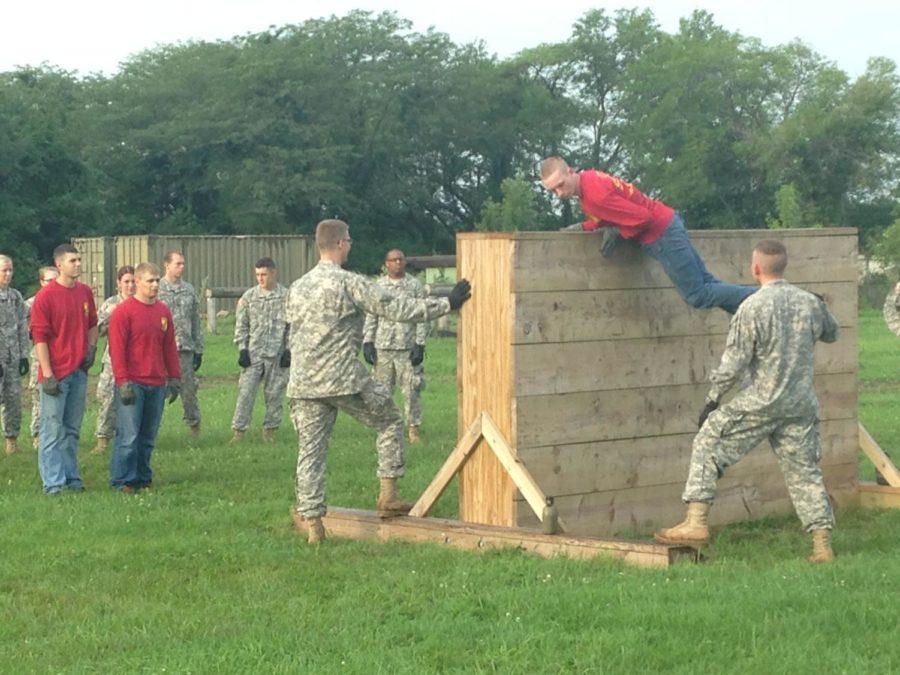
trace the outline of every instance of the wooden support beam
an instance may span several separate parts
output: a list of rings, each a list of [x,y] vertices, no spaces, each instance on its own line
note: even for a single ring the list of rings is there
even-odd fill
[[[891,487],[900,488],[900,473],[889,457],[880,447],[862,424],[859,424],[859,444],[861,449],[872,462]]]
[[[482,436],[482,418],[479,416],[461,437],[458,443],[432,481],[416,502],[409,514],[412,517],[425,517],[443,493],[450,482],[463,465],[468,457],[473,452]]]
[[[379,540],[401,540],[419,543],[436,543],[467,550],[485,550],[501,548],[515,548],[545,557],[562,556],[585,559],[601,556],[616,558],[633,565],[654,568],[665,568],[680,560],[697,561],[697,553],[693,548],[651,543],[545,534],[533,530],[467,523],[445,519],[402,517],[386,519],[379,518],[374,512],[354,509],[331,508],[322,521],[328,537]],[[294,511],[293,518],[296,529],[302,533],[306,533],[306,522]]]
[[[859,485],[859,502],[861,506],[891,509],[900,509],[900,488],[896,487],[878,485],[874,483],[867,483],[861,482]]]

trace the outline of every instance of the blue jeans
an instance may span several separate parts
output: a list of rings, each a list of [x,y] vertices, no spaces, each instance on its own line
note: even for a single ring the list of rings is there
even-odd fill
[[[742,301],[756,291],[757,287],[726,283],[719,280],[709,273],[703,261],[692,244],[680,215],[676,213],[668,227],[657,241],[642,246],[646,253],[661,263],[665,271],[683,299],[692,307],[704,309],[718,307],[734,315]]]
[[[77,455],[81,426],[85,408],[87,376],[80,368],[59,382],[60,394],[56,396],[50,396],[40,390],[41,411],[40,419],[38,463],[44,491],[48,494],[58,493],[64,488],[82,490],[84,486],[78,468]]]
[[[135,400],[132,405],[124,405],[121,401],[118,390],[115,395],[117,410],[116,432],[113,451],[110,462],[110,485],[118,490],[125,486],[136,488],[147,487],[152,481],[152,471],[149,463],[162,417],[166,390],[165,386],[149,386],[134,383]]]

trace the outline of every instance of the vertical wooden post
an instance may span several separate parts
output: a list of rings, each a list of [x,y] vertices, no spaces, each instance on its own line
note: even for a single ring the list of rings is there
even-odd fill
[[[209,334],[217,334],[217,304],[216,299],[212,294],[212,289],[207,289],[206,293],[207,297],[207,326]]]

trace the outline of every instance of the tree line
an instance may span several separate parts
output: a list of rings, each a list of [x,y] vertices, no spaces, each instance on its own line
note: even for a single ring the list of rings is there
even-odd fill
[[[44,261],[54,245],[75,235],[311,233],[320,218],[341,217],[353,226],[355,268],[373,272],[388,245],[418,254],[452,252],[455,232],[474,229],[553,229],[578,219],[572,205],[555,203],[540,189],[536,164],[544,155],[562,154],[575,166],[599,168],[619,175],[680,210],[691,228],[745,228],[819,226],[859,226],[864,249],[872,249],[899,214],[896,168],[900,138],[900,87],[894,62],[872,57],[865,72],[855,80],[801,42],[772,47],[719,26],[711,15],[700,10],[683,19],[675,33],[662,31],[650,10],[591,11],[575,22],[568,40],[528,48],[507,59],[490,54],[482,43],[456,44],[440,31],[416,32],[397,14],[356,12],[217,41],[169,45],[136,54],[112,76],[80,75],[47,65],[0,73],[0,251],[13,253],[21,273]]]

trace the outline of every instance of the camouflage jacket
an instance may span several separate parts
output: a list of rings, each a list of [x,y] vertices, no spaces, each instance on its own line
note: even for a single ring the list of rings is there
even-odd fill
[[[98,311],[98,329],[100,337],[106,337],[108,333],[109,323],[110,317],[115,307],[125,299],[121,294],[117,294],[108,298],[103,302]],[[102,363],[111,367],[111,362],[109,352],[108,341],[103,356]]]
[[[817,414],[819,405],[813,387],[815,341],[834,342],[838,336],[838,324],[823,302],[813,295],[783,280],[766,284],[744,301],[732,319],[725,349],[720,365],[710,374],[711,385],[708,400],[719,401],[746,373],[750,382],[726,405],[734,411],[782,417],[805,417]]]
[[[890,293],[886,297],[883,308],[883,315],[888,327],[895,335],[900,336],[900,282],[892,288]]]
[[[28,321],[25,302],[20,292],[13,288],[0,289],[0,360],[7,364],[18,364],[19,359],[26,357],[29,352],[29,338]]]
[[[374,342],[377,349],[398,350],[410,350],[414,344],[425,345],[429,325],[425,322],[413,323],[391,321],[373,314],[367,314],[365,321],[363,342]],[[414,277],[408,274],[398,280],[391,279],[387,274],[381,277],[375,282],[393,294],[405,294],[410,297],[417,298],[426,298],[424,286]]]
[[[166,303],[172,314],[175,327],[177,351],[189,351],[200,353],[204,352],[204,336],[200,320],[199,299],[192,285],[184,281],[177,284],[171,284],[164,277],[160,279],[158,299]]]
[[[359,357],[365,313],[372,313],[393,321],[419,322],[436,318],[450,312],[448,299],[417,299],[402,295],[395,296],[365,277],[345,270],[333,262],[320,261],[318,265],[291,285],[286,303],[286,319],[291,325],[290,341],[292,354],[288,394],[292,398],[321,398],[358,393],[371,376]]]
[[[287,289],[278,283],[272,291],[265,291],[258,286],[248,289],[237,303],[234,343],[241,349],[249,349],[252,357],[278,358],[287,345],[288,325],[285,320],[285,302],[287,295]]]

